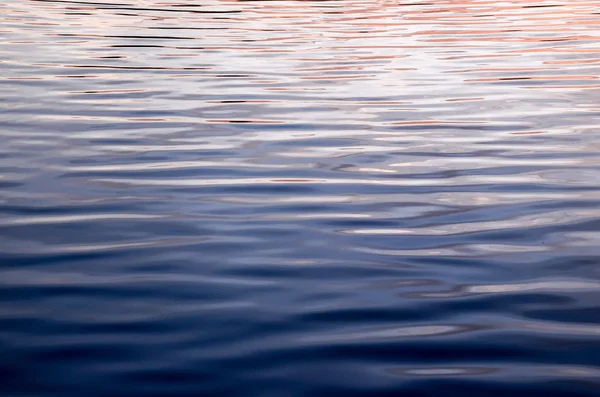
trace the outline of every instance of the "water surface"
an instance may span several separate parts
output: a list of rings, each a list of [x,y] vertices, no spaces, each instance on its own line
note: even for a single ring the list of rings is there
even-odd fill
[[[382,0],[304,1],[130,0],[50,1],[9,0],[0,5],[0,393],[4,397],[411,396],[598,396],[600,392],[600,104],[600,4],[597,0],[515,1],[396,1]]]

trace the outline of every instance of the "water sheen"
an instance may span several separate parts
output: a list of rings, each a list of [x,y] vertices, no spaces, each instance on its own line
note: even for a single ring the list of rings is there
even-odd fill
[[[0,394],[4,397],[411,396],[598,396],[600,392],[600,80],[600,2],[596,0],[285,1],[173,0],[10,0],[0,4]]]

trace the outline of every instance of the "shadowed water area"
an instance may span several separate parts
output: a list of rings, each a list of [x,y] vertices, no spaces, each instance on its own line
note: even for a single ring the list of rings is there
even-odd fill
[[[0,3],[0,396],[5,397],[123,397],[540,396],[600,396],[600,2],[583,0],[297,1],[154,0],[52,1],[9,0]]]

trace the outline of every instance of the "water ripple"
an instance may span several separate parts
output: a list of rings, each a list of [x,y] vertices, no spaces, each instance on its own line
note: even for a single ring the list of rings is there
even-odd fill
[[[379,396],[471,395],[597,396],[599,389],[600,202],[599,107],[600,47],[600,4],[597,0],[507,1],[276,0],[132,1],[13,0],[0,5],[0,328],[0,395],[10,397],[153,396]]]

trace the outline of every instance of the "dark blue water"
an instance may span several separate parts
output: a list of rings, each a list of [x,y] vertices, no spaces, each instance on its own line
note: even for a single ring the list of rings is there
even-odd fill
[[[418,1],[364,0],[328,1],[122,0],[54,1],[6,0],[0,6],[0,397],[122,397],[540,396],[600,396],[600,3],[596,0],[517,1],[465,0]]]

